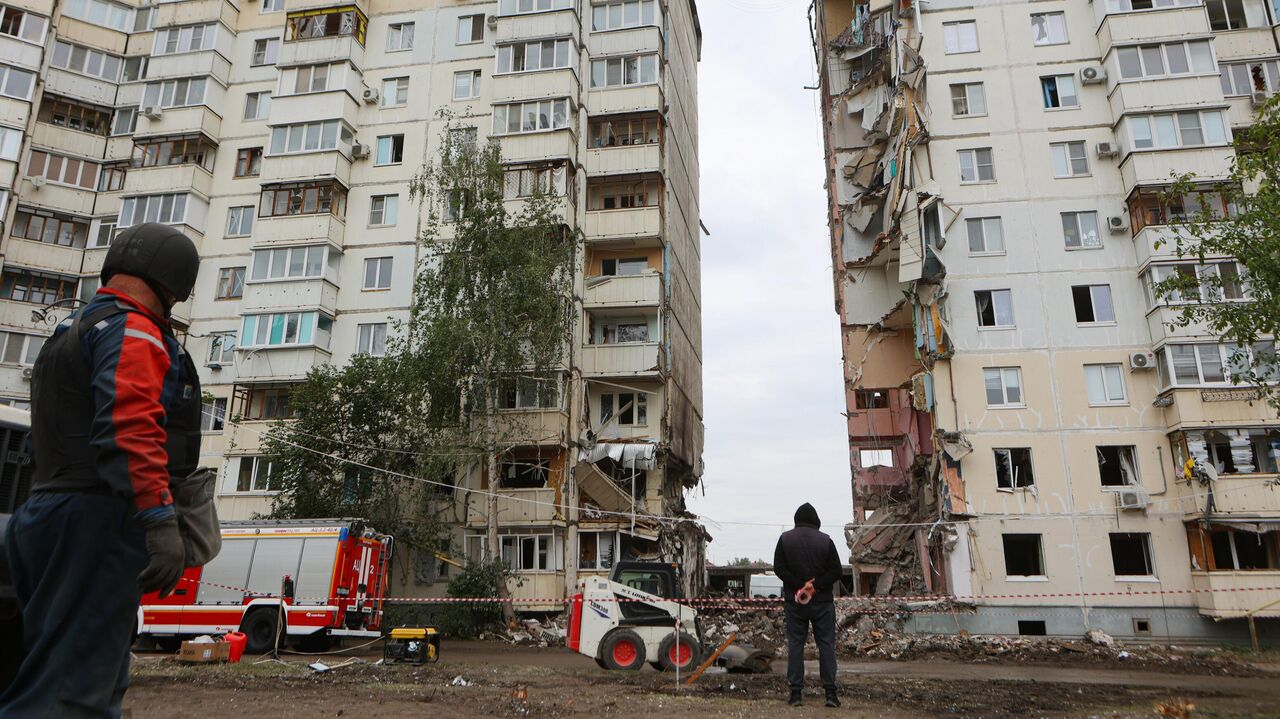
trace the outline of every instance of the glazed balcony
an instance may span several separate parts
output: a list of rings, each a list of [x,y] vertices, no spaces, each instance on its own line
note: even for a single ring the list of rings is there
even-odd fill
[[[1219,62],[1227,62],[1271,56],[1275,54],[1276,48],[1272,27],[1260,27],[1223,32],[1214,32],[1214,51]]]
[[[1216,100],[1222,94],[1219,74],[1201,75],[1127,82],[1116,85],[1109,98],[1114,118],[1128,113],[1145,112],[1174,109],[1205,108],[1205,103]]]
[[[662,112],[664,102],[661,84],[649,84],[640,86],[593,89],[588,92],[587,99],[588,112],[591,116],[614,114],[646,112]]]
[[[322,178],[335,178],[345,186],[350,186],[351,169],[352,161],[344,151],[340,149],[324,151],[277,155],[269,155],[263,158],[260,180],[263,185],[272,183],[306,181]]]
[[[593,57],[609,55],[638,54],[660,52],[663,48],[661,29],[656,26],[641,27],[590,33],[587,40],[589,54]]]
[[[1097,30],[1097,35],[1102,55],[1106,56],[1113,46],[1163,39],[1181,39],[1189,35],[1208,34],[1210,30],[1207,13],[1202,5],[1178,7],[1136,12],[1110,14],[1105,16]]]
[[[81,100],[100,106],[115,106],[117,87],[115,83],[74,73],[55,67],[47,67],[43,74],[45,92]]]
[[[577,157],[577,136],[572,130],[560,130],[504,135],[500,135],[503,162],[512,164],[537,162],[555,159],[573,159]]]
[[[1226,179],[1230,176],[1234,151],[1228,146],[1217,147],[1174,149],[1129,152],[1120,165],[1122,179],[1126,192],[1140,185],[1168,185],[1172,174],[1194,173],[1198,181],[1207,182]]]
[[[580,39],[579,31],[580,25],[575,11],[567,10],[497,16],[494,43],[499,44],[517,41],[559,37],[571,37],[576,41]]]
[[[273,217],[259,217],[254,221],[259,224],[255,234],[266,239],[270,244],[297,244],[313,240],[327,242],[337,247],[342,247],[345,233],[345,222],[331,214],[308,215]]]
[[[330,363],[331,354],[329,350],[315,346],[283,346],[279,347],[245,348],[237,349],[236,376],[242,380],[276,380],[283,381],[304,379],[313,366]]]
[[[68,275],[79,275],[82,271],[84,250],[78,248],[13,237],[9,237],[6,242],[3,260],[6,266],[11,265],[28,269]],[[31,321],[27,310],[20,326],[29,326]],[[5,305],[21,305],[24,303],[6,302]]]
[[[201,166],[193,164],[132,168],[127,171],[125,182],[125,190],[129,195],[158,194],[172,191],[176,188],[188,188],[207,198],[211,196],[212,174]]]
[[[253,313],[296,308],[319,309],[330,315],[336,314],[338,286],[327,278],[310,278],[308,279],[296,279],[249,281],[245,284],[242,303],[244,313]]]
[[[1183,388],[1169,389],[1160,395],[1171,403],[1164,407],[1165,424],[1169,430],[1240,426],[1255,426],[1276,421],[1275,412],[1263,401],[1258,401],[1256,391],[1247,388],[1224,386],[1211,388]]]
[[[577,98],[581,90],[580,81],[575,71],[571,68],[525,72],[505,73],[494,75],[490,82],[491,103],[501,103],[522,100],[565,97]]]
[[[338,62],[349,60],[359,72],[363,69],[365,54],[365,47],[353,36],[313,38],[282,42],[277,59],[277,68]]]
[[[153,119],[139,113],[135,137],[141,138],[151,136],[189,134],[201,133],[214,138],[221,137],[221,117],[206,105],[189,107],[162,109],[158,117]]]
[[[170,78],[205,77],[213,78],[225,85],[229,83],[230,63],[222,55],[212,50],[152,56],[147,67],[147,79],[152,81]]]
[[[226,0],[187,0],[183,2],[158,3],[154,7],[155,18],[154,27],[159,28],[189,24],[219,22],[231,28],[237,28],[239,12],[235,4]]]
[[[43,56],[43,47],[23,41],[6,34],[0,34],[0,55],[6,63],[36,71],[41,67]]]
[[[267,122],[268,126],[276,126],[292,124],[298,122],[303,118],[310,122],[335,119],[344,121],[351,127],[358,127],[359,104],[352,93],[357,91],[344,88],[333,91],[273,96]]]
[[[55,149],[70,155],[95,158],[104,157],[108,138],[102,135],[75,130],[38,121],[33,125],[32,138],[32,146]]]

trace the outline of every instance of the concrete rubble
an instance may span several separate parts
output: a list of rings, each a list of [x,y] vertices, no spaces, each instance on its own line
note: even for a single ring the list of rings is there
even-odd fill
[[[518,646],[549,647],[560,647],[565,645],[566,633],[566,620],[562,615],[541,620],[531,618],[517,621],[506,631],[495,632],[489,635],[480,637],[484,639],[493,638]]]

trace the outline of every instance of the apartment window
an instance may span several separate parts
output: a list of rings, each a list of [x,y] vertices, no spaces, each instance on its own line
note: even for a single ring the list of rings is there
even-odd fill
[[[863,469],[868,469],[876,467],[881,467],[892,468],[894,465],[892,449],[883,448],[879,449],[859,449],[859,467]]]
[[[236,338],[233,332],[232,334],[218,334],[213,337],[210,342],[210,349],[207,362],[217,364],[231,364],[234,360],[234,352],[237,346]]]
[[[975,298],[977,309],[979,327],[998,328],[1014,327],[1011,290],[1007,289],[983,290],[975,291]]]
[[[135,131],[138,112],[138,108],[120,108],[115,111],[111,129],[111,134],[116,135],[130,134]]]
[[[611,2],[592,5],[592,31],[603,31],[655,25],[658,17],[657,0],[628,0],[624,2]]]
[[[254,208],[250,206],[236,206],[228,209],[227,222],[225,236],[230,237],[246,237],[252,234],[254,215]]]
[[[1072,287],[1072,295],[1075,312],[1076,322],[1080,324],[1105,323],[1115,323],[1115,318],[1109,285],[1084,285]]]
[[[1154,571],[1150,543],[1150,533],[1109,533],[1114,574],[1118,577],[1148,577],[1154,575]]]
[[[1106,0],[1107,13],[1123,13],[1133,11],[1140,11],[1173,7],[1200,6],[1203,0]]]
[[[375,165],[386,165],[399,164],[403,163],[404,147],[404,134],[381,136],[376,139]]]
[[[143,98],[143,106],[152,106],[164,108],[184,107],[202,104],[205,98],[206,80],[202,78],[191,78],[152,83],[146,85]],[[246,112],[248,107],[246,102]]]
[[[287,88],[291,85],[293,94],[302,94],[328,91],[330,87],[337,88],[342,86],[343,66],[337,65],[322,64],[318,65],[303,66],[293,69],[292,82],[290,83],[287,70],[282,72],[282,89]]]
[[[559,379],[554,377],[536,377],[521,375],[520,376],[504,378],[497,383],[495,401],[496,407],[501,410],[553,409],[559,408]]]
[[[224,429],[226,413],[228,402],[227,398],[214,398],[202,403],[201,432],[219,432]]]
[[[474,15],[465,15],[458,18],[456,37],[456,45],[462,45],[483,42],[485,17],[482,13]]]
[[[1190,217],[1199,221],[1208,221],[1233,217],[1239,210],[1223,193],[1211,190],[1191,191],[1181,195],[1169,196],[1166,189],[1151,188],[1136,191],[1130,199],[1128,206],[1133,234],[1148,226],[1185,223]]]
[[[145,78],[149,60],[149,56],[134,56],[124,58],[121,82],[134,82]]]
[[[216,147],[200,134],[186,136],[165,138],[165,139],[135,142],[130,163],[134,168],[139,168],[188,164],[196,164],[211,171],[216,153]]]
[[[1064,44],[1068,42],[1067,26],[1064,12],[1050,12],[1032,14],[1030,18],[1033,44],[1037,46]]]
[[[241,347],[262,347],[312,345],[324,348],[328,347],[332,329],[332,318],[316,312],[287,312],[261,315],[245,315],[243,321]]]
[[[264,14],[269,13],[280,12],[284,10],[285,0],[260,0],[260,13]]]
[[[101,282],[99,277],[95,276],[81,277],[78,295],[78,299],[84,302],[91,302],[101,287]]]
[[[1215,64],[1209,40],[1190,41],[1123,47],[1117,49],[1116,54],[1121,79],[1153,78],[1189,74],[1205,74],[1214,72]]]
[[[1096,453],[1101,487],[1114,487],[1137,486],[1139,482],[1136,458],[1136,446],[1096,446]]]
[[[349,147],[353,140],[353,133],[346,124],[338,120],[326,121],[271,127],[270,151],[272,155],[306,152],[329,151]]]
[[[248,148],[242,148],[237,151],[237,158],[235,167],[234,176],[238,178],[260,176],[261,164],[263,156],[263,147],[250,147]]]
[[[46,339],[44,336],[23,334],[14,332],[0,332],[0,362],[7,364],[28,366],[33,365]]]
[[[970,20],[947,23],[943,23],[945,54],[956,54],[978,52],[979,47],[976,21]]]
[[[74,218],[26,208],[19,207],[15,214],[11,233],[14,237],[70,247],[85,248],[89,227],[89,222]]]
[[[13,161],[17,161],[19,156],[23,137],[22,131],[14,128],[0,126],[0,159]]]
[[[470,200],[468,191],[463,189],[454,189],[448,191],[444,197],[442,219],[446,222],[455,222],[458,218],[462,217]]]
[[[601,318],[591,317],[589,332],[593,344],[615,344],[646,343],[651,341],[649,323],[645,317],[609,317]]]
[[[287,17],[285,31],[285,40],[289,42],[326,37],[354,37],[363,48],[365,43],[367,27],[367,18],[358,8],[349,5],[318,10],[292,12]]]
[[[96,189],[100,192],[108,192],[119,191],[123,189],[124,181],[126,174],[127,163],[112,163],[114,164],[102,166],[99,176],[98,184]]]
[[[376,258],[367,258],[364,263],[364,272],[362,289],[367,291],[372,290],[386,290],[391,288],[393,257],[378,257]]]
[[[1272,60],[1220,65],[1220,78],[1224,97],[1247,96],[1255,92],[1274,93],[1280,88],[1280,61]]]
[[[1009,578],[1040,577],[1045,577],[1044,564],[1041,543],[1041,534],[1023,534],[1002,534],[1006,574]]]
[[[277,60],[278,51],[280,46],[280,39],[276,38],[261,38],[254,41],[253,52],[251,58],[251,66],[257,66],[274,65]]]
[[[205,24],[180,27],[163,28],[155,32],[154,55],[162,55],[200,51],[212,48],[215,42],[216,30],[216,24]]]
[[[315,183],[288,183],[266,187],[261,194],[259,208],[259,217],[307,215],[311,214],[332,214],[341,218],[345,215],[347,191],[340,183],[330,181]]]
[[[551,555],[552,535],[540,535],[538,536],[505,536],[501,538],[502,558],[512,572],[552,570],[556,563]]]
[[[133,8],[103,0],[70,0],[61,6],[63,14],[95,25],[116,30],[120,32],[130,32],[134,27],[135,12]]]
[[[48,18],[30,13],[20,8],[7,7],[0,7],[0,34],[6,35],[39,45],[43,45],[48,24]]]
[[[501,489],[536,489],[546,487],[551,464],[549,459],[536,457],[508,457],[499,462],[499,484]],[[508,538],[504,538],[504,557],[506,553],[505,543]]]
[[[478,133],[477,128],[471,127],[450,129],[448,134],[449,150],[451,159],[455,159],[464,153],[476,151],[478,141]]]
[[[470,70],[454,73],[453,92],[453,100],[460,100],[473,99],[479,97],[480,89],[481,71],[477,70]]]
[[[236,492],[270,492],[279,490],[278,482],[273,481],[273,463],[265,457],[240,457],[239,471]]]
[[[1079,106],[1078,96],[1074,77],[1070,75],[1040,77],[1043,102],[1045,109],[1055,109],[1074,108]]]
[[[617,415],[616,424],[622,426],[642,426],[647,424],[647,394],[640,392],[633,393],[623,392],[621,393],[605,393],[600,396],[600,422],[602,426],[609,423],[612,418]]]
[[[1023,407],[1021,368],[1011,367],[1005,368],[984,368],[984,383],[988,407]]]
[[[613,532],[579,532],[578,537],[578,567],[583,570],[605,570],[612,569],[614,561],[617,535]]]
[[[116,218],[112,218],[101,221],[89,247],[92,248],[99,248],[108,247],[113,239],[116,228]]]
[[[1005,448],[993,450],[996,470],[997,489],[1010,491],[1018,489],[1031,487],[1035,485],[1030,448]]]
[[[371,197],[371,204],[369,224],[375,226],[392,226],[397,224],[398,202],[398,195],[380,195]]]
[[[327,248],[323,245],[312,245],[284,248],[257,250],[253,252],[252,279],[256,281],[264,280],[318,278],[324,275]]]
[[[573,9],[575,0],[501,0],[500,9],[501,14],[507,15],[554,10]]]
[[[265,120],[269,112],[271,96],[271,92],[255,92],[247,94],[244,107],[243,120],[248,121]]]
[[[569,105],[567,99],[560,99],[511,104],[493,105],[494,134],[511,134],[564,129],[569,127]]]
[[[655,54],[594,60],[591,64],[591,88],[599,88],[627,86],[658,82],[659,71],[659,57]]]
[[[646,273],[649,269],[648,259],[644,257],[625,258],[606,258],[601,260],[601,276],[633,276]]]
[[[1177,386],[1215,385],[1234,383],[1236,378],[1244,375],[1253,364],[1259,365],[1255,368],[1265,382],[1280,381],[1280,369],[1276,364],[1275,344],[1271,339],[1254,343],[1250,348],[1232,344],[1179,344],[1169,345],[1157,353],[1158,367],[1162,384]]]
[[[414,47],[415,32],[416,26],[414,22],[402,22],[398,23],[392,23],[388,25],[387,51],[392,52],[410,50]]]
[[[592,211],[654,207],[658,206],[661,189],[659,181],[655,179],[647,179],[629,183],[615,183],[591,185],[588,190],[588,210]]]
[[[592,120],[590,124],[590,148],[601,148],[621,147],[645,144],[655,144],[659,142],[662,121],[657,117],[636,117],[604,120]]]
[[[970,254],[1003,254],[1005,250],[1001,217],[987,217],[985,218],[969,218],[965,221],[969,245]]]
[[[385,355],[387,328],[387,323],[364,323],[357,326],[357,339],[356,354],[364,354],[372,356],[381,356]]]
[[[572,42],[568,39],[552,39],[531,42],[500,45],[497,51],[497,72],[502,73],[530,71],[570,67]]]
[[[0,95],[27,101],[31,100],[35,77],[34,73],[0,64]]]
[[[111,111],[46,94],[42,100],[37,117],[38,121],[60,127],[106,137],[110,132],[111,120]],[[21,137],[21,131],[8,128],[0,127],[0,159],[16,160]]]
[[[879,409],[886,409],[890,408],[890,399],[889,392],[885,390],[875,389],[859,389],[855,391],[855,407],[860,410]]]
[[[1082,141],[1055,143],[1050,144],[1054,173],[1056,178],[1082,177],[1089,175],[1086,143]]]
[[[119,82],[122,63],[122,58],[82,46],[70,44],[59,40],[55,40],[50,61],[51,66],[113,82]]]
[[[1084,370],[1087,388],[1088,400],[1090,405],[1127,404],[1121,364],[1088,364],[1084,366]]]
[[[1196,111],[1151,115],[1128,116],[1126,125],[1134,149],[1191,147],[1228,144],[1229,140],[1222,110]]]
[[[521,167],[504,171],[503,197],[507,199],[515,199],[534,196],[537,192],[555,196],[564,196],[570,192],[573,175],[566,163],[552,166]]]
[[[219,272],[216,289],[215,300],[238,299],[243,296],[243,292],[246,268],[242,266],[221,268]]]
[[[125,198],[122,203],[119,224],[122,228],[146,222],[155,222],[167,224],[179,224],[184,221],[187,198],[185,193],[163,194]]]
[[[958,150],[958,154],[960,169],[961,183],[995,182],[992,148],[977,148],[973,149]]]
[[[387,108],[406,105],[409,91],[409,77],[388,78],[382,81],[381,92],[381,107]]]
[[[1248,28],[1258,28],[1267,26],[1269,21],[1263,0],[1205,0],[1205,5],[1208,11],[1211,29],[1215,31],[1234,30]]]
[[[950,85],[953,115],[957,117],[964,117],[985,116],[987,112],[984,86],[982,82],[972,83],[954,84]]]
[[[75,296],[78,278],[22,269],[5,269],[0,276],[0,299],[43,305],[47,305],[59,300]]]
[[[42,151],[31,150],[26,174],[30,177],[44,177],[51,182],[78,187],[89,190],[96,190],[100,165],[92,162],[46,153]]]
[[[1064,237],[1064,245],[1068,249],[1102,248],[1102,242],[1099,230],[1097,211],[1083,211],[1081,212],[1065,212],[1060,214]]]

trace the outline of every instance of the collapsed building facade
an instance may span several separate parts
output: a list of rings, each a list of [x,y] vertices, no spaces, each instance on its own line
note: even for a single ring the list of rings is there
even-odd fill
[[[1247,638],[1243,616],[1280,617],[1280,540],[1280,489],[1275,488],[1280,435],[1275,409],[1229,379],[1232,350],[1201,326],[1176,327],[1177,302],[1156,297],[1150,286],[1174,273],[1211,272],[1229,280],[1216,302],[1248,299],[1240,267],[1231,257],[1209,257],[1199,266],[1173,254],[1168,222],[1189,212],[1232,167],[1232,130],[1253,123],[1257,106],[1279,87],[1277,9],[1258,0],[1065,0],[964,3],[947,0],[814,0],[809,11],[819,75],[836,302],[841,324],[855,517],[846,529],[859,593],[870,595],[952,595],[974,602],[972,614],[911,619],[914,630],[1073,635],[1097,627],[1120,637]],[[1189,172],[1205,183],[1198,197],[1164,198],[1172,174]],[[1203,483],[1182,476],[1188,457],[1215,467],[1218,478]],[[1274,355],[1274,339],[1262,338],[1249,352]]]

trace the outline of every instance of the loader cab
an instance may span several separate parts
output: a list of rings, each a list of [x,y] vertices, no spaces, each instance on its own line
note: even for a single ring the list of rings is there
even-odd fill
[[[654,562],[621,561],[616,564],[611,575],[611,580],[637,590],[667,599],[682,599],[683,595],[678,565],[673,564]]]

